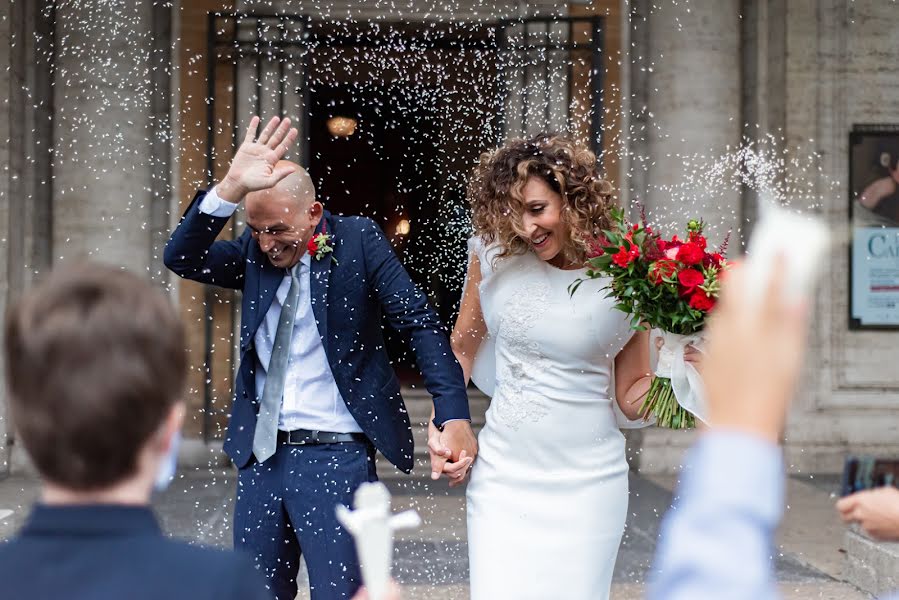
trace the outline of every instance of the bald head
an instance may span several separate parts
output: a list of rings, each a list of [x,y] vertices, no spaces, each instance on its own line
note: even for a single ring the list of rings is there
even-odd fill
[[[307,244],[323,215],[323,206],[315,200],[315,190],[312,180],[307,171],[297,164],[287,161],[279,161],[275,166],[275,171],[290,167],[291,172],[273,187],[252,192],[246,196],[246,221],[262,252],[268,255],[270,262],[275,266],[281,268],[290,268],[299,261],[306,250]]]
[[[247,206],[251,203],[270,201],[276,198],[282,201],[294,200],[302,208],[308,208],[315,199],[315,190],[313,182],[307,171],[298,164],[291,161],[282,160],[275,164],[274,170],[290,168],[292,172],[271,188],[252,192],[246,196]]]

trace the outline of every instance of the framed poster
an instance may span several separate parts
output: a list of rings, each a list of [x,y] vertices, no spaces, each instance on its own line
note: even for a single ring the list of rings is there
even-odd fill
[[[850,302],[850,329],[899,329],[899,125],[855,125],[850,133],[849,156],[849,192],[851,229],[849,250]]]

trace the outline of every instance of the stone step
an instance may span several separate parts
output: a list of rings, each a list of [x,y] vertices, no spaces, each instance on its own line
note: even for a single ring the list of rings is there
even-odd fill
[[[845,534],[844,542],[847,564],[847,578],[849,582],[861,589],[877,597],[885,596],[899,587],[899,543],[882,542],[874,540],[863,532],[854,524]]]

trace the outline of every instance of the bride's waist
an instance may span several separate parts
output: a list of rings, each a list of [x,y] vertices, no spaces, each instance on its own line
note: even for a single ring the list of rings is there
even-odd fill
[[[592,391],[575,392],[570,390],[554,388],[545,386],[531,386],[517,382],[507,384],[501,380],[497,382],[494,398],[501,395],[510,399],[524,396],[552,401],[579,403],[601,406],[610,405],[612,401],[611,396],[607,393]]]

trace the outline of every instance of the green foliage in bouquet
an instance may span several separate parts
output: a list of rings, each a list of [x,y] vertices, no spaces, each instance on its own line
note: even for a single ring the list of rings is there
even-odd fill
[[[609,278],[607,297],[615,299],[615,308],[630,315],[632,328],[639,331],[654,328],[680,335],[691,335],[702,330],[707,315],[714,307],[718,295],[720,274],[727,266],[723,256],[727,242],[716,252],[709,252],[703,232],[703,221],[689,221],[686,240],[681,240],[676,236],[668,240],[664,239],[646,224],[645,215],[639,223],[629,224],[621,208],[610,211],[614,228],[603,231],[601,237],[591,242],[586,278],[575,280],[568,289],[573,295],[585,279]],[[645,420],[655,414],[659,426],[672,428],[689,428],[695,425],[695,417],[678,404],[667,378],[655,377],[639,413]]]

